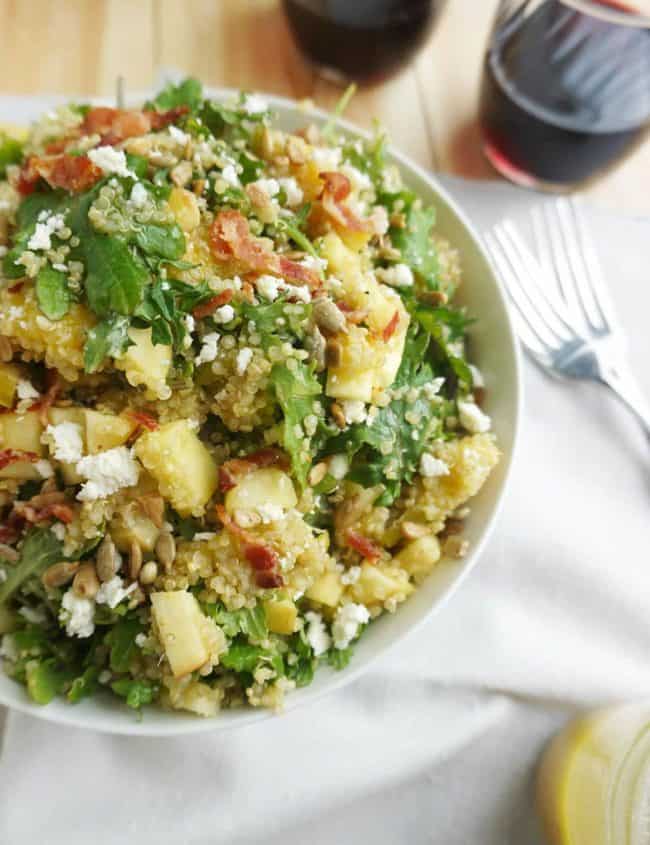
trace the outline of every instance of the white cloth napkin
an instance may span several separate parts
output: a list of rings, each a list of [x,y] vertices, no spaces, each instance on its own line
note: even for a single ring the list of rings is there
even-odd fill
[[[540,845],[532,803],[532,774],[544,740],[581,706],[650,693],[650,448],[633,419],[597,386],[558,383],[527,363],[525,424],[511,491],[495,537],[472,576],[436,619],[398,646],[358,682],[309,707],[232,733],[163,740],[110,737],[64,728],[0,709],[0,842],[27,845],[108,845],[116,842],[264,845],[345,845],[358,842],[452,845]],[[621,319],[629,334],[632,363],[650,396],[647,321],[650,310],[650,276],[647,265],[650,218],[624,218],[591,210],[589,215]],[[490,225],[506,212],[523,221],[533,197],[508,186],[444,180],[480,227]],[[15,101],[0,98],[0,120],[15,117]]]

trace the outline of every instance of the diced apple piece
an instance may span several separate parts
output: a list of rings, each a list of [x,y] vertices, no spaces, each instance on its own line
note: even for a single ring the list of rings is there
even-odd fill
[[[116,546],[122,552],[128,553],[133,543],[139,545],[142,550],[148,552],[153,551],[160,532],[154,523],[148,517],[143,514],[137,504],[131,504],[126,507],[110,522],[109,531]]]
[[[331,607],[337,607],[344,589],[338,573],[333,571],[327,573],[319,578],[305,593],[306,597],[312,601]]]
[[[196,196],[190,191],[184,188],[174,187],[171,191],[169,197],[168,202],[174,216],[181,229],[185,232],[191,232],[199,226],[200,222],[200,212]]]
[[[329,397],[346,400],[358,400],[370,403],[372,396],[374,369],[377,359],[377,350],[371,345],[367,331],[353,325],[346,335],[340,335],[338,339],[341,351],[340,362],[335,366],[329,366],[328,371],[326,393]]]
[[[38,411],[29,411],[23,414],[8,413],[0,415],[0,449],[11,449],[34,453],[42,457],[45,448],[41,443],[41,436],[43,429]],[[32,462],[22,461],[8,465],[0,471],[0,478],[10,478],[20,480],[36,480],[41,477]]]
[[[428,535],[409,542],[395,557],[394,561],[413,576],[424,576],[430,573],[439,560],[441,555],[439,540],[433,535]]]
[[[86,446],[89,454],[95,454],[124,444],[136,428],[136,423],[122,416],[100,413],[93,410],[84,410],[86,434]]]
[[[166,382],[167,377],[172,361],[172,351],[170,346],[162,344],[152,344],[151,328],[143,329],[130,328],[129,336],[133,343],[120,358],[116,359],[115,365],[125,373],[127,381],[133,386],[144,386],[146,390],[146,397],[150,399],[167,399],[171,394],[171,390]]]
[[[21,378],[21,374],[20,370],[16,365],[4,363],[0,365],[0,406],[7,408],[12,408],[15,404],[17,385]]]
[[[209,654],[202,635],[203,627],[203,615],[196,599],[191,593],[184,591],[172,591],[170,592],[155,592],[150,595],[153,617],[158,630],[159,636],[174,677],[180,677],[198,669],[207,662]]]
[[[361,568],[361,573],[357,582],[351,586],[350,592],[355,601],[368,605],[382,603],[388,599],[397,596],[408,596],[414,589],[406,572],[395,567],[383,567],[365,562]]]
[[[297,503],[297,498],[293,484],[289,476],[281,470],[273,467],[266,467],[254,471],[244,476],[240,482],[225,495],[225,506],[227,511],[232,514],[237,510],[254,510],[261,505],[272,504],[287,510],[294,508]]]
[[[203,513],[205,505],[216,490],[218,479],[217,467],[212,457],[187,420],[177,420],[166,424],[154,431],[146,432],[140,436],[135,445],[136,455],[157,482],[162,496],[168,500],[181,516],[199,516]]]
[[[292,601],[285,599],[286,600],[270,601],[265,602],[264,607],[267,625],[270,631],[274,633],[288,635],[294,633],[296,629],[297,613],[296,605]]]

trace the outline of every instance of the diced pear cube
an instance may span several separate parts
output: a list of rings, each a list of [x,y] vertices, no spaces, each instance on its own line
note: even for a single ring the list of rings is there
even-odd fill
[[[203,616],[196,598],[191,593],[184,591],[172,591],[170,592],[155,592],[150,595],[153,617],[158,630],[160,640],[170,665],[174,677],[180,677],[198,669],[207,662],[209,654],[203,636]]]
[[[41,457],[45,451],[41,439],[43,428],[38,411],[29,411],[23,414],[9,413],[0,415],[0,449],[11,449],[34,453]],[[28,461],[20,461],[7,466],[0,471],[0,478],[10,478],[20,480],[36,480],[41,477],[33,463]]]
[[[347,335],[340,335],[338,339],[341,352],[339,363],[328,368],[326,394],[332,398],[370,402],[372,397],[374,370],[377,359],[377,350],[370,342],[368,332],[356,326],[351,326]]]
[[[0,365],[0,406],[7,408],[12,408],[15,402],[17,386],[22,376],[20,370],[16,365],[4,363]]]
[[[274,633],[288,635],[294,633],[296,629],[297,615],[298,615],[296,606],[291,600],[265,601],[264,608],[267,625],[270,631]]]
[[[93,410],[84,409],[86,437],[86,446],[89,454],[95,454],[124,444],[136,428],[136,423],[122,416],[101,413]]]
[[[199,226],[200,222],[200,212],[196,196],[190,191],[186,189],[178,187],[173,187],[169,196],[168,202],[174,216],[181,229],[185,232],[191,232]]]
[[[202,515],[206,504],[216,490],[218,479],[217,466],[212,457],[187,420],[177,420],[161,426],[158,430],[146,432],[140,436],[135,445],[136,455],[157,482],[162,496],[168,500],[181,516]]]
[[[366,562],[362,565],[359,579],[350,589],[351,594],[356,601],[367,605],[380,604],[390,598],[397,596],[407,596],[413,592],[414,587],[409,581],[409,577],[407,573],[395,567],[380,567]]]
[[[434,535],[428,535],[409,542],[394,558],[395,562],[413,576],[424,576],[430,573],[441,557],[440,543]]]
[[[162,344],[153,344],[151,328],[141,329],[129,328],[129,337],[133,342],[121,357],[115,360],[115,366],[124,371],[127,381],[133,386],[144,386],[146,390],[146,397],[150,399],[168,399],[172,392],[166,382],[172,361],[172,350],[170,346]]]
[[[338,573],[332,571],[325,574],[313,583],[305,593],[306,597],[312,601],[331,607],[337,607],[344,589]]]
[[[287,510],[294,508],[297,503],[297,499],[294,487],[290,477],[280,469],[272,467],[265,467],[254,471],[244,476],[238,484],[225,495],[225,506],[227,511],[232,514],[237,510],[256,510],[259,505],[273,504]]]

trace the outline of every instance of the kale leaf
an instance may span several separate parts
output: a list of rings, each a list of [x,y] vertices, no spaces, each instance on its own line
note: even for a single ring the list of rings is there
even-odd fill
[[[244,608],[229,612],[222,603],[204,605],[204,612],[213,619],[223,630],[226,635],[230,640],[240,634],[260,641],[267,637],[268,631],[264,609],[261,603],[256,604],[254,608]]]
[[[4,583],[0,585],[0,605],[7,601],[20,586],[30,577],[40,575],[51,565],[63,559],[63,548],[61,543],[48,528],[35,528],[30,530],[23,541],[18,562],[7,571],[7,578]]]

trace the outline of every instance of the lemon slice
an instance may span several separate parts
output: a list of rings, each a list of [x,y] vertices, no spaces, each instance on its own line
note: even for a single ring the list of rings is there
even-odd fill
[[[548,840],[555,845],[650,845],[650,703],[645,702],[600,711],[573,722],[551,742],[543,757],[538,776],[537,793],[539,810]]]

